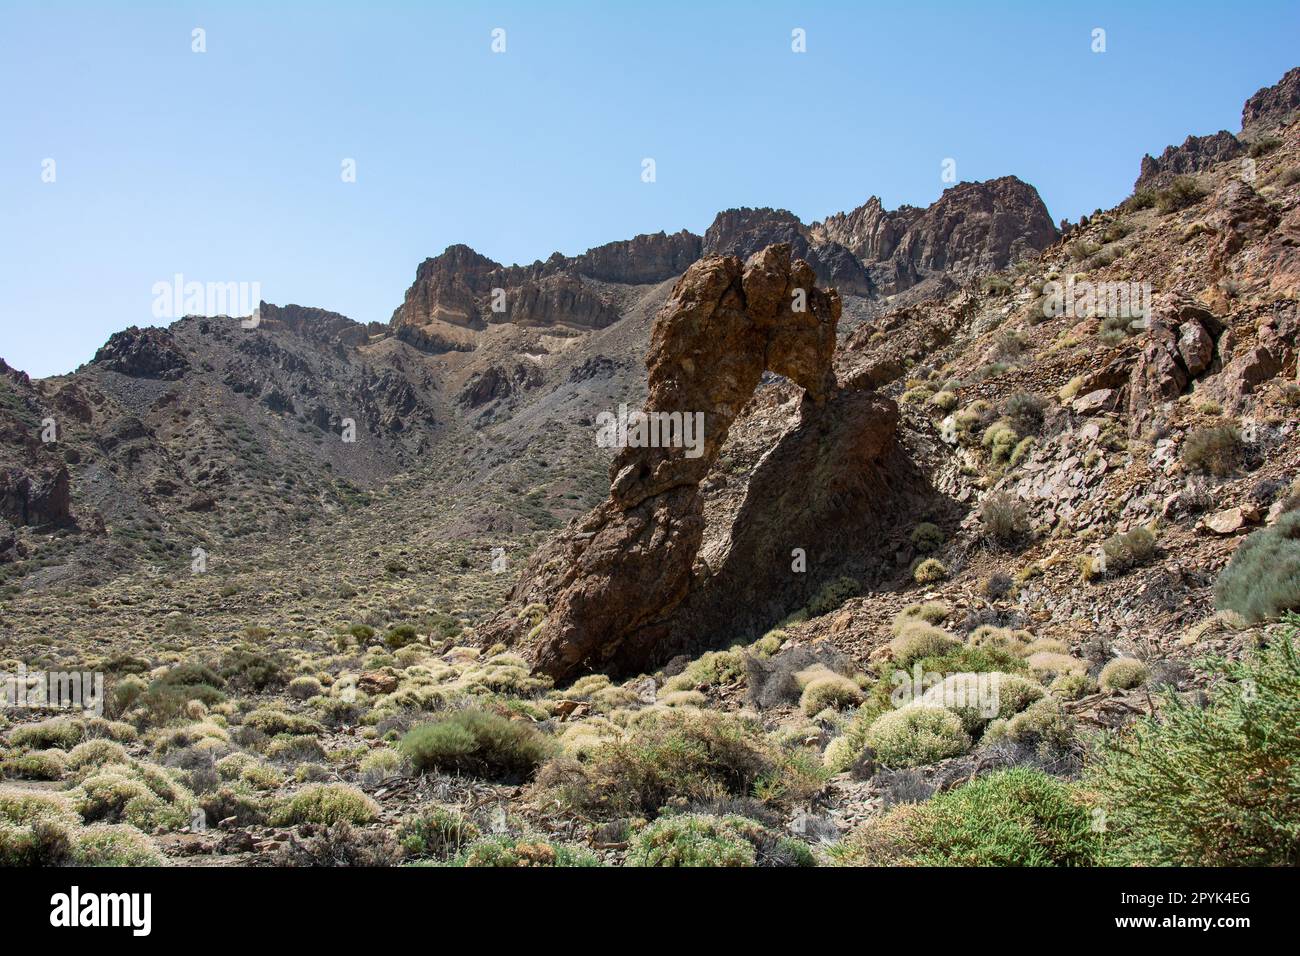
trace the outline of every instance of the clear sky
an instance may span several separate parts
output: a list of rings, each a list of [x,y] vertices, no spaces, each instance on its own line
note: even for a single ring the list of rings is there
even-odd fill
[[[739,205],[785,206],[809,222],[879,195],[887,206],[930,203],[941,193],[940,163],[951,156],[962,181],[1016,174],[1037,187],[1056,221],[1112,205],[1129,193],[1142,156],[1196,133],[1238,129],[1242,100],[1300,62],[1300,2],[1140,2],[709,2],[299,2],[0,2],[0,358],[37,376],[65,372],[86,361],[114,330],[152,323],[153,285],[178,273],[201,282],[259,282],[266,301],[321,306],[363,321],[388,321],[422,260],[460,241],[501,262],[527,262],[661,229],[704,231],[718,210]],[[1090,50],[1096,27],[1106,30],[1106,53]],[[194,28],[206,30],[206,53],[192,52]],[[493,28],[505,29],[505,53],[491,51]],[[795,28],[806,30],[806,53],[790,49]],[[641,181],[644,158],[655,159],[656,182]],[[343,160],[356,160],[356,182],[342,181]],[[53,182],[41,181],[47,158],[55,160]]]

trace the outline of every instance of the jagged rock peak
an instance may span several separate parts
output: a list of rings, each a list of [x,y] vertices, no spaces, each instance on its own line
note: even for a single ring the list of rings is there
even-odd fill
[[[1300,108],[1300,66],[1290,70],[1274,85],[1260,89],[1245,102],[1242,112],[1242,129],[1263,125],[1284,125],[1292,120]]]
[[[1224,129],[1214,134],[1205,136],[1188,136],[1181,146],[1168,146],[1158,159],[1147,154],[1143,157],[1139,176],[1134,185],[1134,190],[1166,186],[1177,176],[1200,172],[1241,154],[1245,149],[1237,138]]]
[[[844,293],[868,295],[873,291],[870,280],[862,264],[850,251],[834,241],[818,241],[794,213],[784,209],[740,207],[726,210],[718,214],[704,235],[703,249],[704,255],[734,255],[744,259],[771,245],[782,243],[789,245],[796,257],[804,259],[812,268],[818,280]]]
[[[863,256],[874,256],[868,263],[873,283],[884,292],[901,292],[933,273],[944,272],[963,279],[979,272],[1002,269],[1018,259],[1049,247],[1059,235],[1036,189],[1013,175],[980,182],[962,182],[948,189],[925,210],[904,206],[892,213],[878,213],[879,203],[866,205],[845,218],[846,226],[857,216],[857,225],[862,231]]]

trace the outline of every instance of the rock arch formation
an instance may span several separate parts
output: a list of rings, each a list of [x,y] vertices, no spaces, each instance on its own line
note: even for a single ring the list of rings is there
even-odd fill
[[[693,458],[681,447],[624,447],[611,465],[611,487],[608,499],[533,557],[512,593],[513,606],[487,628],[487,639],[522,643],[536,670],[562,681],[592,670],[623,672],[649,666],[671,645],[672,615],[701,583],[695,565],[705,532],[704,500],[700,485],[715,462],[732,424],[767,370],[784,376],[803,388],[803,424],[815,430],[828,406],[843,406],[832,367],[841,305],[837,292],[817,289],[812,269],[803,260],[793,259],[787,243],[762,248],[745,262],[730,256],[705,257],[687,269],[655,320],[648,357],[649,392],[644,412],[703,414],[703,450]],[[864,465],[891,444],[897,410],[885,400],[857,392],[855,432],[871,436],[859,449]],[[519,609],[538,603],[546,609],[540,623]]]

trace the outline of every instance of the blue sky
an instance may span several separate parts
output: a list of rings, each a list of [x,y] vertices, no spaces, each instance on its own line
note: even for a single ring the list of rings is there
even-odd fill
[[[359,320],[389,320],[421,260],[461,241],[502,262],[526,262],[660,229],[704,231],[718,210],[737,205],[785,206],[809,222],[881,195],[886,206],[930,203],[941,193],[940,163],[952,156],[962,181],[1016,174],[1037,187],[1056,221],[1112,205],[1129,193],[1142,155],[1196,133],[1238,129],[1242,100],[1299,63],[1300,3],[1217,3],[725,2],[327,3],[0,2],[0,358],[37,376],[70,371],[120,327],[151,324],[152,285],[181,272],[189,281],[260,282],[264,299],[332,308]],[[792,29],[806,30],[807,53],[791,52]],[[193,28],[205,29],[207,53],[191,52]],[[1106,53],[1090,51],[1095,27],[1106,29]],[[343,159],[356,159],[357,182],[341,181]],[[489,48],[496,27],[506,29],[506,53]],[[656,160],[656,182],[641,182],[645,157]],[[55,159],[56,181],[42,182],[42,161]]]

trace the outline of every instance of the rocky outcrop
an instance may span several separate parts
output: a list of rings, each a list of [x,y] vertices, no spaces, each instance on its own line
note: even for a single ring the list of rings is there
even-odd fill
[[[543,377],[540,368],[533,364],[516,363],[508,368],[500,364],[495,364],[473,374],[458,394],[456,400],[458,404],[470,408],[478,408],[493,401],[507,397],[519,391],[539,385]]]
[[[1158,159],[1148,154],[1142,158],[1140,173],[1134,184],[1134,190],[1162,188],[1169,185],[1175,177],[1197,173],[1211,168],[1219,163],[1232,159],[1244,153],[1245,147],[1230,133],[1222,130],[1214,134],[1205,136],[1188,136],[1181,146],[1168,146]]]
[[[141,328],[132,326],[125,330],[113,334],[107,343],[99,349],[92,362],[102,368],[135,378],[175,380],[183,376],[191,366],[169,331],[155,327]]]
[[[1282,125],[1291,121],[1300,109],[1300,66],[1288,71],[1276,85],[1262,88],[1245,102],[1242,112],[1242,130],[1253,127]]]
[[[1258,387],[1288,369],[1294,373],[1297,361],[1297,343],[1300,339],[1300,320],[1294,303],[1283,302],[1275,305],[1274,310],[1256,323],[1254,341],[1233,350],[1230,357],[1212,383],[1211,391],[1227,410],[1239,412]]]
[[[520,325],[533,327],[566,326],[582,329],[599,329],[610,325],[620,317],[618,309],[582,280],[576,272],[566,270],[527,280],[519,284],[504,287],[505,312],[491,315],[490,321],[508,321]]]
[[[1166,294],[1157,298],[1149,317],[1144,343],[1129,377],[1127,396],[1127,412],[1130,430],[1137,433],[1153,408],[1164,402],[1172,401],[1182,394],[1191,381],[1209,370],[1215,358],[1215,343],[1224,326],[1208,309],[1189,297],[1176,294]]]
[[[1184,294],[1168,293],[1155,298],[1142,335],[1140,350],[1123,354],[1101,367],[1082,375],[1073,408],[1079,414],[1089,414],[1102,409],[1123,409],[1131,433],[1139,434],[1159,405],[1178,399],[1193,381],[1214,372],[1220,365],[1217,342],[1224,332],[1224,323],[1201,303]]]
[[[732,423],[767,371],[783,375],[803,388],[803,405],[809,420],[820,420],[827,406],[839,404],[831,365],[840,310],[839,296],[816,288],[812,268],[803,260],[792,260],[789,245],[774,245],[754,254],[746,263],[733,256],[707,256],[688,270],[655,320],[648,358],[649,395],[644,408],[657,441],[640,442],[635,421],[629,424],[632,438],[614,457],[609,498],[532,559],[511,596],[517,605],[543,604],[547,610],[541,623],[524,635],[531,622],[509,612],[488,630],[499,637],[524,642],[536,669],[560,680],[590,669],[623,671],[644,667],[675,645],[672,614],[700,583],[693,568],[706,530],[701,484],[716,459]],[[892,421],[884,413],[887,403],[869,396],[863,421],[881,435],[892,434]],[[681,424],[699,422],[694,443]]]
[[[474,338],[457,335],[455,329],[481,330],[493,323],[511,322],[529,326],[561,325],[583,329],[602,328],[617,320],[620,312],[600,292],[584,283],[573,261],[556,254],[545,263],[506,267],[463,245],[452,245],[441,256],[423,261],[401,307],[395,311],[389,326],[400,339],[427,351],[472,350]]]
[[[7,468],[0,471],[0,516],[16,525],[51,526],[59,527],[72,525],[70,486],[69,472],[61,465],[33,474],[21,468]]]
[[[589,250],[573,260],[573,268],[582,275],[604,281],[631,284],[657,283],[681,274],[702,255],[702,238],[686,230],[670,235],[663,232],[639,235],[630,240],[609,243]]]
[[[891,211],[885,211],[878,197],[872,196],[863,204],[850,212],[834,214],[822,222],[813,224],[811,231],[818,241],[837,241],[865,263],[881,262],[892,256],[910,226],[925,211],[917,207],[905,205]]]
[[[375,322],[367,326],[338,313],[322,309],[291,304],[282,306],[261,302],[258,309],[259,327],[264,326],[271,329],[284,328],[317,341],[353,347],[367,344],[371,336],[383,332],[383,326]]]
[[[406,293],[404,302],[394,313],[390,324],[396,331],[406,327],[417,328],[433,320],[468,328],[483,328],[485,323],[480,314],[483,310],[481,301],[494,287],[492,276],[501,272],[503,266],[462,244],[450,245],[440,256],[424,260],[418,268],[415,280]]]
[[[978,273],[1002,269],[1021,258],[1049,247],[1059,235],[1036,189],[1013,176],[983,182],[962,183],[947,190],[934,204],[910,221],[895,249],[885,258],[869,267],[874,283],[884,291],[899,292],[933,273],[942,272],[968,280]]]
[[[741,208],[727,210],[718,214],[704,236],[703,247],[705,255],[732,255],[745,258],[770,245],[782,243],[789,245],[795,256],[804,260],[811,266],[818,280],[835,288],[841,293],[867,295],[873,290],[864,267],[848,249],[831,240],[816,242],[807,227],[790,211],[767,208]]]
[[[1018,259],[1049,247],[1059,236],[1036,189],[1013,176],[983,182],[962,183],[947,190],[935,203],[923,210],[908,205],[887,213],[876,196],[851,212],[833,216],[809,228],[813,239],[838,242],[866,264],[874,289],[893,295],[921,282],[925,277],[942,273],[966,280],[979,272],[1002,269]]]
[[[1238,180],[1234,180],[1215,196],[1214,208],[1206,221],[1216,234],[1209,256],[1209,265],[1217,272],[1225,271],[1231,258],[1247,244],[1263,238],[1274,230],[1279,218],[1273,207],[1248,183]]]

